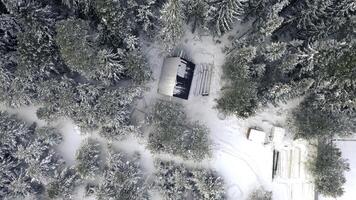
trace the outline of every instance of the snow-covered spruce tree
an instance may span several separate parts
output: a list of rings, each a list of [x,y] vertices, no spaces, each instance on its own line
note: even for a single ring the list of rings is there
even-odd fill
[[[147,35],[152,36],[156,30],[159,16],[159,10],[157,7],[157,0],[147,0],[139,1],[138,4],[137,12],[136,16],[139,23],[143,30]]]
[[[223,180],[216,172],[210,169],[200,168],[194,168],[185,166],[181,164],[171,161],[157,160],[155,161],[155,164],[158,169],[155,175],[155,188],[163,195],[164,199],[170,199],[181,200],[188,199],[211,200],[222,200],[226,198],[225,194],[225,190]]]
[[[296,108],[292,111],[290,119],[291,125],[290,129],[295,133],[296,137],[309,139],[311,138],[328,137],[332,137],[335,135],[343,136],[352,134],[356,129],[354,122],[355,122],[354,113],[349,116],[344,114],[336,113],[329,112],[320,108],[318,96],[314,93],[313,93],[301,102],[302,103]]]
[[[198,33],[207,32],[208,30],[208,17],[209,5],[207,1],[205,0],[195,0],[193,1],[187,0],[184,1],[185,8],[184,10],[186,14],[186,18],[188,23],[191,23],[192,27],[192,32],[198,31]]]
[[[273,33],[275,31],[281,26],[284,20],[284,18],[280,16],[279,12],[280,13],[284,7],[285,7],[289,4],[289,0],[280,0],[276,1],[271,1],[273,2],[260,12],[260,16],[254,21],[253,26],[254,31],[258,36],[257,35],[258,40],[262,41],[266,38],[263,37],[270,37]]]
[[[64,168],[56,172],[54,176],[54,180],[51,182],[46,186],[47,196],[52,199],[58,198],[69,199],[73,199],[72,194],[76,186],[77,186],[81,183],[81,179],[80,176],[74,168],[68,167],[64,167]]]
[[[71,82],[61,82],[65,85],[57,85],[56,87],[52,87],[48,93],[55,94],[48,99],[37,112],[38,117],[43,119],[50,120],[60,117],[66,116],[73,120],[83,131],[98,129],[103,136],[109,139],[119,139],[131,132],[134,128],[130,124],[131,105],[136,98],[141,95],[142,91],[140,87],[129,87],[111,88],[102,85],[84,84],[79,84],[75,87]]]
[[[321,139],[317,144],[317,152],[315,156],[311,158],[308,164],[312,173],[317,191],[323,195],[335,198],[342,196],[344,192],[343,184],[346,183],[345,172],[349,170],[349,165],[346,160],[342,158],[342,154],[340,149],[335,146],[330,140]]]
[[[76,154],[76,158],[77,162],[76,168],[81,177],[85,179],[91,179],[99,175],[101,170],[102,165],[101,164],[102,160],[100,155],[101,147],[99,143],[93,139],[89,138],[88,139],[84,141],[81,145],[81,147],[77,150]]]
[[[57,33],[56,37],[56,41],[60,48],[61,55],[67,65],[72,70],[81,74],[87,78],[97,80],[109,81],[114,81],[118,80],[123,72],[123,66],[121,62],[122,58],[118,55],[116,55],[109,50],[100,50],[98,46],[98,33],[89,26],[89,21],[69,19],[57,23],[56,28]]]
[[[271,62],[281,59],[285,54],[287,49],[286,48],[287,44],[282,42],[272,42],[271,44],[267,45],[266,46],[262,54],[265,56],[266,60],[270,61]]]
[[[272,200],[272,193],[271,191],[267,191],[263,188],[262,187],[257,189],[256,189],[249,195],[248,200]]]
[[[273,84],[273,86],[268,88],[268,90],[261,96],[259,101],[263,104],[271,103],[276,106],[279,103],[286,103],[292,99],[299,97],[301,97],[309,92],[310,89],[315,82],[313,79],[308,78],[297,81],[292,81],[287,83],[283,83],[281,82]]]
[[[68,7],[70,9],[75,12],[80,13],[89,14],[89,12],[91,12],[93,8],[93,2],[96,0],[62,0],[62,3]]]
[[[148,66],[149,66],[147,61],[145,57],[142,54],[141,50],[139,49],[135,49],[127,52],[125,56],[123,61],[125,66],[125,76],[127,76],[137,83],[141,84],[150,79],[151,77],[151,72]]]
[[[17,36],[21,29],[19,24],[14,16],[6,14],[2,14],[0,17],[0,30],[3,34],[0,35],[0,101],[4,102],[5,101],[9,102],[8,99],[10,95],[11,87],[13,84],[14,74],[18,59],[18,55],[16,50],[17,46]]]
[[[121,46],[123,40],[131,36],[136,36],[134,32],[138,29],[138,24],[137,13],[139,5],[136,0],[123,1],[109,0],[96,0],[94,3],[94,8],[95,12],[100,20],[100,21],[108,31],[106,37],[111,41],[113,46],[117,48]]]
[[[254,82],[250,78],[248,70],[248,66],[256,55],[256,48],[252,47],[246,47],[233,51],[227,58],[223,67],[224,71],[224,78],[227,80],[225,84],[222,89],[222,95],[217,101],[217,108],[226,113],[236,114],[241,117],[247,117],[253,114],[257,106],[257,95],[256,86]]]
[[[354,23],[352,18],[355,16],[355,2],[352,0],[304,0],[302,1],[294,1],[287,9],[283,11],[283,15],[286,16],[287,24],[280,32],[287,31],[291,34],[293,38],[297,38],[310,41],[316,41],[319,39],[324,39],[330,37],[337,39],[342,39],[350,36],[351,32],[344,30],[350,30],[350,26]]]
[[[42,6],[37,3],[35,3],[21,9],[21,13],[17,15],[17,22],[22,31],[16,34],[16,48],[9,52],[15,54],[18,58],[15,60],[8,60],[12,62],[12,68],[11,72],[13,73],[11,87],[7,88],[6,98],[6,102],[12,106],[16,106],[31,103],[35,103],[40,100],[41,97],[38,93],[38,85],[42,81],[51,79],[63,73],[66,69],[61,60],[53,38],[54,33],[53,26],[59,15],[52,6]],[[10,43],[5,43],[5,45],[10,45]]]
[[[15,14],[19,12],[20,8],[22,8],[26,2],[25,0],[3,0],[2,2],[5,6],[7,10],[10,14]]]
[[[136,48],[137,44],[129,42],[127,44],[130,50],[120,49],[114,50],[106,48],[100,46],[99,39],[99,33],[91,28],[88,21],[73,19],[69,19],[58,23],[57,24],[57,32],[56,41],[60,47],[61,55],[67,65],[74,71],[79,73],[89,79],[100,81],[106,84],[115,84],[121,80],[128,77],[133,79],[135,81],[141,83],[149,78],[150,75],[145,58],[141,54],[140,49]]]
[[[312,90],[309,95],[294,112],[294,119],[297,129],[296,133],[303,137],[316,137],[326,135],[346,135],[350,134],[356,130],[355,123],[355,107],[354,103],[356,98],[356,93],[354,89],[356,83],[354,77],[356,72],[355,61],[356,57],[354,51],[355,47],[354,43],[345,44],[334,41],[328,41],[315,44],[315,52],[310,59],[311,65],[309,74],[313,74],[317,84],[313,84]],[[319,125],[313,123],[321,123]]]
[[[31,196],[35,198],[45,194],[45,186],[55,179],[56,173],[61,170],[63,166],[63,162],[59,156],[54,151],[53,146],[58,145],[61,140],[61,136],[55,129],[47,127],[41,128],[37,128],[35,124],[31,125],[27,124],[4,112],[0,112],[0,187],[0,199],[20,199]]]
[[[164,5],[161,11],[161,15],[159,21],[160,27],[161,25],[160,30],[158,34],[160,39],[167,50],[170,51],[177,45],[182,37],[183,37],[185,29],[185,18],[183,9],[184,7],[182,0],[168,0]]]
[[[139,155],[136,154],[134,158],[129,158],[121,153],[115,152],[110,152],[106,166],[104,170],[104,176],[97,187],[94,192],[98,200],[114,199],[115,200],[142,200],[149,199],[148,191],[150,187],[147,181],[147,177],[143,172],[140,162]]]
[[[234,23],[236,23],[244,13],[244,8],[247,1],[245,0],[221,0],[213,1],[215,0],[210,0],[208,1],[210,6],[209,11],[209,18],[208,20],[209,26],[213,31],[216,35],[220,36],[233,28]]]
[[[155,105],[150,117],[150,122],[153,126],[153,131],[150,133],[148,145],[149,149],[157,153],[168,153],[188,159],[201,160],[210,155],[210,143],[208,137],[208,129],[197,122],[189,122],[182,106],[180,104],[164,101],[158,101]]]
[[[248,18],[257,17],[263,15],[261,14],[265,12],[265,10],[270,8],[271,4],[272,4],[276,1],[266,0],[251,0],[247,1],[245,9],[245,16]]]

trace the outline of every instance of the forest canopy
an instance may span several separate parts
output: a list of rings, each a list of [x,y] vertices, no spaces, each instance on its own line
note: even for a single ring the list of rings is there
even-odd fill
[[[334,138],[348,136],[356,133],[356,4],[354,0],[0,0],[0,103],[10,108],[20,108],[26,106],[36,106],[36,116],[48,124],[62,118],[70,119],[84,134],[96,131],[106,144],[90,137],[82,143],[75,156],[76,162],[75,166],[67,166],[55,149],[63,139],[58,130],[50,126],[40,127],[35,124],[29,124],[5,112],[0,112],[0,199],[19,199],[27,197],[36,199],[57,198],[70,199],[78,185],[85,186],[86,194],[97,199],[149,199],[151,189],[157,189],[166,199],[225,199],[224,182],[216,172],[207,168],[189,167],[181,163],[157,159],[155,165],[157,170],[152,178],[145,173],[140,154],[130,155],[112,148],[111,143],[126,139],[130,136],[144,136],[142,127],[133,125],[132,114],[138,100],[143,97],[156,69],[146,48],[150,45],[159,47],[161,57],[172,55],[184,41],[187,33],[195,35],[194,39],[201,40],[201,36],[207,36],[218,46],[223,46],[222,85],[214,107],[221,113],[244,119],[254,116],[268,105],[278,105],[296,99],[300,101],[288,115],[285,125],[294,137],[316,142],[316,154],[310,158],[310,167],[318,192],[336,198],[344,193],[345,173],[349,168],[346,160],[342,159],[341,152],[332,142]],[[209,130],[203,123],[188,119],[182,104],[158,100],[149,113],[145,113],[150,124],[147,138],[141,138],[152,155],[166,154],[199,163],[212,154]],[[252,198],[270,199],[272,194],[263,190],[256,190],[251,194]]]

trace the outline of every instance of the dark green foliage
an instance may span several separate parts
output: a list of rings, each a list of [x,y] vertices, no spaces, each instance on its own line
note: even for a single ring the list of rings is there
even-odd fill
[[[332,79],[329,81],[336,81],[345,86],[350,87],[351,85],[355,85],[356,81],[355,76],[356,78],[356,52],[355,54],[356,46],[356,42],[354,41],[347,44],[338,42],[333,40],[329,40],[325,41],[319,42],[315,44],[317,52],[315,59],[316,65],[315,65],[318,75],[322,79]]]
[[[138,4],[132,3],[135,1],[123,1],[103,0],[95,1],[94,6],[95,11],[100,19],[102,24],[104,24],[109,32],[107,36],[113,39],[113,43],[118,43],[118,44],[122,43],[124,39],[134,35],[132,31],[135,31],[137,27],[137,21],[135,13],[136,5]]]
[[[121,153],[115,153],[111,152],[109,156],[107,164],[104,170],[104,176],[102,181],[101,181],[96,189],[96,195],[97,199],[102,200],[110,199],[121,200],[144,200],[149,198],[148,191],[150,187],[146,175],[143,173],[138,154],[135,158],[129,158],[125,156]]]
[[[53,7],[43,5],[39,3],[33,2],[33,4],[27,4],[21,11],[16,18],[17,24],[21,27],[21,31],[12,36],[16,44],[16,49],[13,49],[12,55],[16,56],[16,59],[11,59],[12,63],[11,78],[8,82],[11,82],[11,87],[6,88],[4,101],[11,106],[17,106],[32,103],[36,103],[40,100],[41,96],[39,95],[38,84],[45,80],[53,79],[57,76],[64,73],[67,68],[64,65],[60,58],[54,39],[53,25],[58,18],[58,12]]]
[[[0,100],[11,106],[19,106],[31,104],[42,106],[37,115],[42,119],[54,120],[60,117],[69,117],[84,130],[91,130],[100,128],[103,135],[113,139],[126,134],[134,130],[129,121],[131,110],[131,105],[135,98],[141,95],[141,86],[150,76],[146,61],[136,43],[112,50],[110,44],[105,44],[106,41],[101,39],[106,31],[96,30],[96,23],[72,18],[66,20],[58,21],[66,17],[60,15],[61,8],[47,2],[35,2],[23,5],[16,18],[6,15],[1,15],[0,28],[5,34],[1,36],[0,50],[5,54],[1,54],[0,65],[0,81],[1,85]]]
[[[156,160],[156,166],[158,169],[157,173],[155,174],[156,186],[165,199],[186,200],[184,199],[215,200],[221,200],[226,199],[225,195],[223,179],[214,171],[209,169],[201,168],[194,168],[185,166],[181,164],[170,161]]]
[[[310,164],[310,169],[314,178],[316,189],[318,192],[326,196],[334,197],[334,198],[342,196],[344,192],[343,185],[346,181],[344,172],[349,170],[349,165],[346,160],[342,158],[341,151],[332,143],[326,140],[320,140],[317,145],[317,152],[315,156],[310,161],[309,166]]]
[[[99,68],[98,49],[98,41],[97,43],[98,34],[93,30],[91,28],[88,21],[68,19],[57,23],[56,28],[57,35],[56,36],[56,41],[60,48],[61,55],[67,66],[69,66],[72,70],[80,73],[89,78],[96,78],[96,72]]]
[[[56,87],[50,88],[46,93],[52,94],[44,106],[37,111],[38,118],[49,120],[55,119],[59,117],[65,116],[69,117],[83,130],[101,129],[101,134],[109,139],[118,139],[127,134],[131,131],[130,118],[131,106],[136,97],[141,96],[141,87],[116,88],[110,88],[98,85],[99,86],[88,84],[80,84],[76,87],[73,86],[71,82],[62,82],[63,85],[57,85]]]
[[[182,38],[184,34],[184,30],[185,18],[183,10],[184,5],[183,4],[182,0],[172,0],[166,2],[161,10],[160,26],[159,37],[167,51],[171,51],[179,43]]]
[[[313,93],[311,96],[302,101],[302,103],[292,112],[291,129],[295,136],[299,138],[305,138],[309,139],[323,137],[331,137],[335,135],[343,136],[350,135],[356,128],[354,124],[355,120],[354,118],[350,118],[354,115],[354,113],[349,116],[344,114],[338,113],[329,112],[324,109],[324,107],[319,107],[322,105],[318,105],[319,100],[315,96]]]
[[[267,191],[263,188],[262,187],[257,189],[256,189],[249,195],[248,200],[272,200],[272,193],[271,191]]]
[[[72,197],[71,195],[75,187],[76,186],[81,183],[80,175],[79,175],[75,169],[69,167],[65,167],[60,171],[55,172],[54,180],[48,184],[46,188],[48,197],[52,199],[58,198],[71,199]]]
[[[232,113],[244,118],[248,117],[254,114],[256,109],[257,105],[256,89],[253,82],[246,80],[240,79],[240,81],[233,82],[231,85],[222,88],[222,96],[217,101],[217,108],[225,113]]]
[[[304,101],[298,108],[294,110],[293,115],[294,119],[292,122],[293,126],[296,126],[296,129],[292,129],[296,136],[297,137],[307,138],[310,139],[314,137],[331,136],[335,134],[334,126],[335,128],[335,123],[337,119],[331,116],[324,112],[321,112],[312,108],[308,106],[308,102]]]
[[[247,117],[253,114],[257,106],[257,95],[256,86],[249,75],[248,69],[248,65],[254,57],[256,53],[254,48],[250,47],[246,47],[233,52],[227,59],[223,67],[224,71],[224,76],[227,82],[222,89],[222,96],[217,101],[217,108],[221,110],[226,113],[230,113],[235,114],[241,117]]]
[[[80,149],[77,151],[76,156],[77,164],[76,168],[81,177],[89,179],[94,177],[100,175],[101,165],[102,160],[101,157],[100,153],[101,149],[100,144],[96,141],[92,139],[88,138],[83,144],[82,142]]]
[[[296,134],[305,137],[316,137],[324,135],[347,135],[352,133],[356,129],[355,125],[356,108],[354,102],[356,99],[355,85],[356,69],[354,49],[354,45],[343,45],[338,42],[328,42],[322,43],[317,46],[318,52],[314,57],[314,61],[313,65],[314,69],[315,77],[314,79],[318,81],[318,85],[312,88],[313,90],[300,106],[294,111],[295,122],[298,130]]]
[[[87,15],[88,14],[93,10],[93,4],[94,0],[62,0],[62,3],[72,10],[74,12],[78,14],[82,14],[82,13]]]
[[[21,29],[15,17],[11,15],[2,14],[0,17],[0,34],[0,50],[0,100],[4,102],[7,97],[8,99],[8,94],[11,89],[12,81],[14,77],[14,72],[17,64],[18,56],[16,51],[17,45],[17,36]]]
[[[112,50],[100,46],[100,42],[99,33],[90,26],[89,21],[69,19],[58,23],[57,24],[57,32],[56,41],[60,47],[61,55],[67,65],[74,71],[79,73],[89,79],[103,82],[106,84],[116,84],[120,81],[128,77],[139,83],[142,83],[148,79],[150,75],[145,58],[142,55],[139,49],[136,49],[137,44],[127,43],[128,51],[120,49]]]
[[[208,22],[208,17],[207,17],[209,9],[209,5],[207,1],[205,0],[197,0],[191,1],[187,0],[189,1],[184,2],[186,7],[185,10],[188,23],[192,23],[192,30],[193,34],[197,29],[198,33],[200,32],[207,32],[208,30],[207,24]]]
[[[246,1],[242,0],[219,0],[217,1],[213,1],[210,3],[209,18],[209,25],[214,34],[216,34],[219,36],[232,29],[234,24],[240,19],[238,18],[244,14],[244,9]]]
[[[178,104],[164,101],[160,101],[155,104],[154,109],[150,117],[151,119],[150,123],[153,125],[153,130],[149,136],[149,142],[148,146],[152,151],[160,153],[168,153],[188,159],[201,160],[210,155],[210,143],[208,139],[208,131],[206,127],[196,122],[193,123],[188,121],[187,117],[183,110],[182,106]]]
[[[49,127],[37,128],[35,124],[29,125],[4,112],[0,112],[0,187],[0,199],[14,199],[23,198],[29,195],[35,196],[44,194],[44,186],[54,180],[58,171],[62,170],[64,164],[60,157],[55,152],[53,146],[59,144],[62,139],[60,134],[54,129]]]
[[[331,37],[335,38],[342,39],[349,36],[353,32],[345,32],[353,22],[352,21],[352,17],[355,16],[355,12],[354,8],[355,2],[351,0],[304,0],[302,1],[295,1],[294,4],[284,11],[287,19],[288,19],[284,29],[280,31],[284,31],[289,28],[290,32],[294,37],[310,41],[315,41],[319,39],[323,39],[327,37]]]
[[[131,78],[137,83],[143,83],[151,78],[151,72],[148,68],[148,64],[146,60],[140,51],[141,50],[136,50],[128,51],[125,56],[123,61],[125,66],[125,75]]]

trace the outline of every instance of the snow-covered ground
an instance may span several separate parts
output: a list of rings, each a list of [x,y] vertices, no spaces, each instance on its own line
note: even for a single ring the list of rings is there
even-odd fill
[[[44,121],[37,118],[36,112],[38,108],[39,107],[33,106],[28,106],[16,108],[10,108],[2,104],[0,104],[0,111],[5,111],[11,114],[13,114],[17,116],[18,118],[23,120],[28,123],[37,123],[38,126],[44,126],[48,124]]]

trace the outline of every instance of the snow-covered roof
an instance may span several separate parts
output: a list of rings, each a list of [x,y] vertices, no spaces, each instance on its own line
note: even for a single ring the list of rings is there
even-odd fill
[[[165,59],[162,68],[161,75],[158,87],[158,93],[168,96],[172,96],[184,99],[188,99],[195,68],[195,64],[182,58],[178,57],[170,57]]]
[[[276,145],[278,145],[282,143],[285,135],[285,129],[284,129],[280,127],[273,127],[272,132],[273,139],[273,143]]]
[[[315,194],[314,185],[311,177],[307,169],[307,165],[306,164],[309,157],[308,154],[309,151],[307,146],[308,142],[304,140],[294,140],[290,145],[285,145],[278,150],[279,153],[276,174],[274,181],[277,185],[282,185],[287,186],[286,195],[284,199],[295,200],[301,200],[299,199],[308,200],[315,200]]]
[[[176,77],[177,75],[178,67],[181,63],[181,59],[178,57],[171,57],[165,59],[163,65],[161,72],[161,74],[158,87],[158,92],[161,94],[169,96],[173,96],[175,84],[176,84]]]
[[[266,139],[266,134],[265,132],[253,129],[251,129],[249,130],[248,139],[254,142],[264,144]]]

